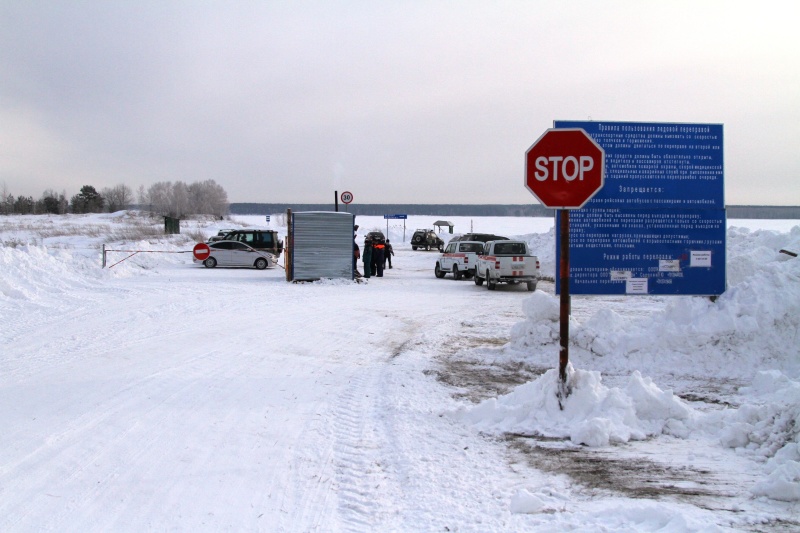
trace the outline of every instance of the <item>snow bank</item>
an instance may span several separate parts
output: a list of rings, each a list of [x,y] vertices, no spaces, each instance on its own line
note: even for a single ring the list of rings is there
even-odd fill
[[[757,373],[751,386],[743,388],[740,392],[752,401],[736,409],[729,409],[708,414],[697,423],[706,432],[717,431],[721,446],[735,449],[737,453],[766,461],[765,469],[768,475],[751,490],[754,494],[784,501],[800,501],[800,382],[792,380],[780,372],[772,370]]]
[[[76,246],[64,247],[30,244],[11,247],[0,246],[0,301],[42,303],[48,299],[70,294],[77,289],[97,288],[99,282],[112,278],[121,278],[137,275],[157,274],[165,265],[191,263],[191,253],[186,250],[192,246],[163,243],[154,244],[147,241],[132,242],[106,248],[125,250],[107,253],[107,267],[102,269],[102,246],[84,241]]]
[[[595,447],[637,440],[664,433],[683,438],[710,434],[723,447],[765,463],[765,477],[751,489],[754,495],[788,501],[800,501],[800,288],[800,261],[776,250],[800,250],[800,225],[787,233],[730,228],[728,235],[729,273],[727,291],[714,302],[702,297],[674,297],[641,318],[623,317],[610,308],[600,309],[582,322],[570,317],[571,346],[589,356],[585,364],[623,375],[631,368],[649,368],[659,375],[710,375],[748,381],[752,375],[752,383],[739,391],[743,405],[702,414],[637,371],[631,373],[624,388],[610,388],[603,385],[600,371],[575,369],[570,365],[567,380],[572,392],[559,406],[557,370],[553,369],[507,394],[458,411],[454,416],[490,433],[516,433],[568,439],[574,443]],[[512,327],[509,349],[539,364],[548,365],[559,351],[559,298],[537,291],[522,303],[526,319]],[[520,496],[514,503],[520,513],[540,506],[537,500]]]
[[[558,371],[554,369],[498,398],[491,398],[473,407],[461,407],[452,416],[490,434],[512,433],[568,439],[575,444],[598,447],[667,434],[680,438],[708,435],[716,436],[720,445],[757,460],[765,461],[766,477],[751,489],[755,495],[786,501],[800,501],[800,382],[793,381],[776,371],[758,373],[752,385],[741,392],[752,395],[753,404],[709,413],[698,412],[668,390],[663,390],[637,370],[631,374],[624,388],[610,388],[603,385],[599,372],[574,369],[570,363],[568,367],[569,397],[558,402]],[[518,512],[536,512],[521,510],[540,507],[535,499],[521,497],[514,504]]]
[[[568,438],[574,443],[595,447],[643,439],[676,428],[685,431],[685,422],[694,415],[693,410],[669,391],[663,391],[637,371],[632,373],[624,390],[604,386],[599,372],[578,370],[568,365],[568,385],[571,393],[559,403],[558,396],[558,371],[553,369],[531,382],[519,386],[508,395],[489,399],[474,407],[460,409],[455,416],[473,424],[485,432],[530,434],[555,438]]]
[[[72,251],[57,249],[51,250],[43,246],[26,245],[17,247],[0,247],[0,299],[35,301],[79,287],[87,286],[88,282],[102,276],[98,262],[90,266],[82,257],[75,257]]]
[[[602,309],[581,323],[571,317],[570,328],[571,346],[606,359],[601,366],[606,371],[623,372],[629,368],[667,368],[702,374],[712,372],[722,377],[750,375],[765,368],[776,368],[796,378],[800,375],[800,261],[777,251],[781,249],[800,250],[800,226],[795,226],[788,234],[771,231],[759,231],[752,234],[747,230],[732,228],[728,235],[728,290],[714,302],[702,297],[670,297],[663,308],[655,308],[653,313],[639,318],[622,317],[612,309]],[[511,346],[523,350],[538,346],[557,344],[559,336],[559,303],[557,298],[538,292],[523,307],[527,320],[514,326],[511,331]]]

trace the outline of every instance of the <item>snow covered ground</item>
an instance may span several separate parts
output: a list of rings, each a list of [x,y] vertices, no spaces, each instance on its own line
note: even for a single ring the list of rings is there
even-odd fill
[[[269,227],[285,232],[281,217],[237,217],[232,221],[182,221],[182,235],[160,236],[162,224],[132,212],[101,215],[0,217],[0,531],[461,531],[798,531],[800,524],[800,261],[777,250],[800,251],[799,221],[730,220],[728,234],[728,290],[714,303],[699,297],[572,297],[570,394],[560,410],[555,393],[558,358],[558,301],[551,282],[540,282],[537,292],[501,285],[493,293],[466,280],[437,279],[432,275],[436,252],[412,251],[407,241],[415,228],[430,227],[436,216],[390,221],[388,232],[395,249],[394,268],[364,283],[339,280],[288,284],[281,269],[206,269],[192,263],[190,251],[196,240],[233,225]],[[453,217],[456,232],[489,232],[527,239],[540,258],[544,275],[554,273],[555,242],[552,219]],[[357,217],[361,233],[388,228],[381,217]],[[108,268],[101,268],[101,247],[142,252],[108,252]]]

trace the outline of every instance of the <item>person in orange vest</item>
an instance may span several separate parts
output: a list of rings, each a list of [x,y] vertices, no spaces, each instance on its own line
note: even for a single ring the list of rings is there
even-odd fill
[[[374,240],[373,245],[372,260],[375,267],[375,275],[378,277],[383,277],[385,244],[382,240]]]

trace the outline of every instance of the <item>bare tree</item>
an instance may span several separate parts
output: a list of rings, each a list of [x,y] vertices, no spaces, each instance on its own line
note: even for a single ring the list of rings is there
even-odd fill
[[[5,214],[11,214],[14,200],[8,189],[7,185],[4,181],[0,187],[0,213]]]
[[[102,194],[106,201],[106,205],[109,212],[113,212],[125,209],[133,202],[133,193],[131,189],[122,183],[112,188],[107,188],[102,191]]]
[[[146,198],[140,198],[140,202],[150,204],[152,210],[166,216],[179,218],[188,214],[210,214],[221,217],[227,214],[229,206],[226,191],[212,180],[206,181],[187,185],[182,182],[160,182],[152,185],[145,194]]]
[[[180,218],[191,212],[190,207],[188,187],[184,182],[178,181],[173,186],[171,198],[171,216],[178,218]]]
[[[167,214],[169,207],[169,191],[171,191],[172,186],[172,182],[157,182],[150,186],[146,194],[146,203],[149,204],[151,210],[156,213],[163,214]]]
[[[213,180],[205,180],[207,181],[193,183],[189,187],[189,191],[191,202],[192,212],[196,214],[210,214],[218,217],[222,217],[228,213],[229,205],[227,194],[225,190]]]

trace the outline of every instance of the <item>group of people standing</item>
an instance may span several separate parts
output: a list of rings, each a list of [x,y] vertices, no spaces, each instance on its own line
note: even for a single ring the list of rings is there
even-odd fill
[[[354,256],[353,260],[354,270],[358,278],[357,259],[362,258],[364,271],[363,276],[368,278],[374,275],[377,277],[383,277],[383,272],[388,262],[388,268],[392,268],[391,256],[394,255],[393,249],[389,239],[373,238],[369,234],[365,237],[363,254],[361,253],[358,245],[355,241],[356,235],[354,235]],[[354,227],[357,231],[358,226]]]

